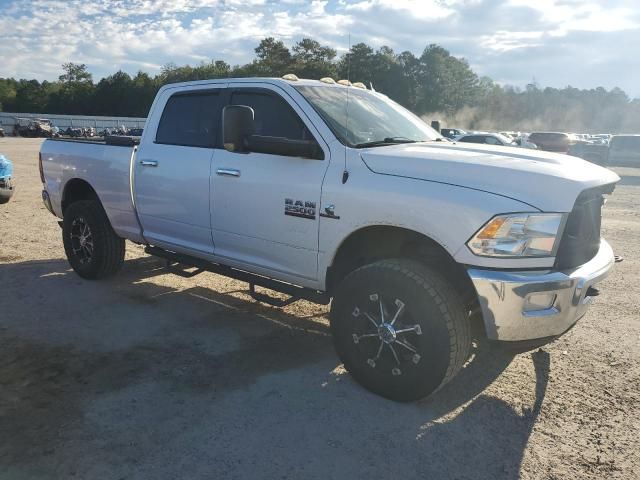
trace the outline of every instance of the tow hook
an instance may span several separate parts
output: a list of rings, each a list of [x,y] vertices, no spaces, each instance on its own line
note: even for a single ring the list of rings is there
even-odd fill
[[[625,259],[622,256],[618,255],[614,255],[614,259],[615,263],[619,263],[623,261]]]

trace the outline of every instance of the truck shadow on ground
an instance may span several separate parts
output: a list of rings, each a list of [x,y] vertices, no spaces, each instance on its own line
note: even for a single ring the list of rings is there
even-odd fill
[[[226,424],[252,415],[252,444],[275,456],[288,449],[297,455],[280,460],[307,478],[359,478],[398,476],[410,478],[518,478],[523,455],[545,395],[550,369],[549,355],[542,351],[530,355],[535,371],[535,399],[531,407],[518,412],[510,402],[484,392],[512,362],[513,354],[490,346],[478,338],[473,358],[458,377],[429,400],[412,404],[395,404],[368,393],[334,368],[337,364],[323,310],[302,316],[264,306],[234,294],[243,289],[233,281],[223,293],[196,286],[197,277],[179,289],[155,282],[153,278],[166,273],[160,260],[145,257],[127,261],[121,275],[105,282],[87,282],[78,278],[63,260],[0,264],[0,359],[0,431],[14,441],[0,444],[0,473],[44,472],[56,464],[56,475],[85,474],[95,467],[89,453],[107,443],[114,457],[136,458],[136,462],[121,462],[112,476],[144,476],[145,467],[168,460],[158,457],[160,450],[189,449],[192,462],[187,469],[176,457],[165,467],[166,478],[198,478],[215,459],[239,477],[255,475],[245,463],[229,461],[229,457],[262,458],[246,445],[246,435],[236,436]],[[223,434],[213,441],[206,427],[210,424],[222,425]],[[153,405],[151,418],[135,409],[146,400]],[[281,419],[276,428],[260,428],[270,415]],[[156,439],[146,444],[127,440],[143,433]],[[173,430],[193,429],[193,445]],[[231,399],[244,405],[240,412],[223,408]],[[266,479],[279,473],[266,464],[261,476]],[[389,462],[384,456],[402,452],[403,461]],[[118,418],[102,425],[106,410]],[[289,420],[293,413],[303,427]],[[296,464],[304,460],[307,470]],[[142,387],[153,384],[149,393]]]

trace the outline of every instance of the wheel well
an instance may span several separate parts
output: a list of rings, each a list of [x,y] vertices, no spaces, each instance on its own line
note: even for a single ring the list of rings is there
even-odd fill
[[[98,196],[89,183],[81,179],[76,178],[68,181],[64,189],[61,206],[63,214],[68,206],[77,201],[82,200],[93,200],[91,199],[99,200]]]
[[[407,258],[416,260],[436,270],[446,278],[459,293],[466,303],[471,304],[476,298],[475,289],[463,266],[456,262],[446,250],[439,243],[424,235],[414,231],[398,227],[380,226],[372,226],[363,228],[351,234],[340,246],[332,264],[328,269],[326,283],[327,291],[331,294],[346,275],[360,267],[379,260],[391,258]]]

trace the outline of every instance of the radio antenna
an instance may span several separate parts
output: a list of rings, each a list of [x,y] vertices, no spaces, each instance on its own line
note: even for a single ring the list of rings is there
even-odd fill
[[[350,76],[351,43],[351,36],[349,31],[348,38],[347,67],[347,85],[345,86],[346,90],[345,115],[345,145],[344,166],[342,179],[342,183],[345,184],[349,177],[349,173],[347,169],[347,148],[346,141],[348,137],[349,104]]]

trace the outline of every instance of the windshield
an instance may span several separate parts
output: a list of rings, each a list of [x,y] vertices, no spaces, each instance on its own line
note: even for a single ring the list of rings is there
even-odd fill
[[[353,147],[359,147],[423,141],[431,141],[442,137],[437,132],[412,113],[384,96],[373,92],[351,87],[295,86],[298,91],[305,97],[319,114],[327,123],[334,133],[343,144]],[[347,109],[347,89],[348,87],[348,112]]]

